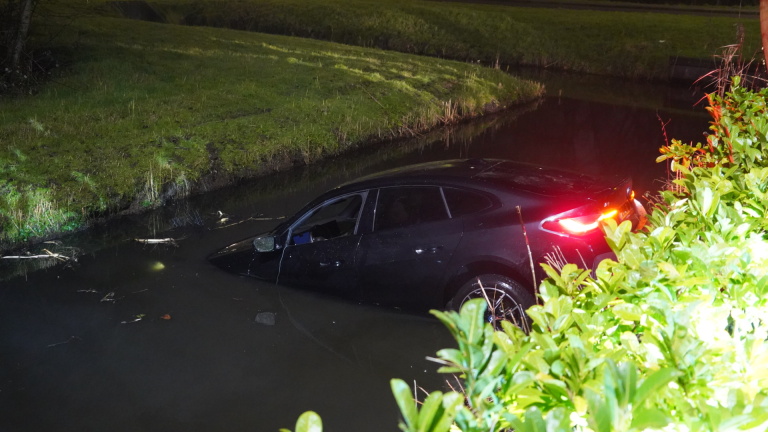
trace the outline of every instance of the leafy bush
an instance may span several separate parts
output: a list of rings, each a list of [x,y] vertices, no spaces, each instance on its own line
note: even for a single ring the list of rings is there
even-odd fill
[[[736,85],[724,98],[710,95],[711,131],[705,144],[684,144],[676,140],[662,149],[660,160],[670,160],[673,170],[679,174],[672,189],[662,193],[643,232],[632,232],[629,223],[605,225],[606,238],[619,259],[602,261],[593,279],[589,272],[569,264],[558,270],[546,266],[549,277],[539,288],[543,304],[528,310],[534,326],[528,334],[507,322],[499,332],[483,321],[484,305],[480,299],[466,305],[460,312],[434,312],[456,339],[458,347],[438,351],[442,372],[458,374],[464,383],[461,392],[431,393],[418,408],[405,382],[392,380],[393,392],[403,415],[403,431],[616,431],[765,431],[768,427],[768,320],[766,305],[768,290],[768,243],[765,236],[768,219],[768,135],[767,90],[751,93]]]

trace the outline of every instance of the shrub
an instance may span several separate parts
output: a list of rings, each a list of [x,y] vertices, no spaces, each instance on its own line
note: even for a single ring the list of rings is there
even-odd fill
[[[459,312],[433,312],[451,332],[459,346],[437,352],[442,372],[458,374],[464,384],[460,392],[433,392],[418,407],[404,381],[392,380],[393,392],[402,413],[401,429],[405,431],[622,431],[680,431],[727,430],[764,431],[768,426],[768,327],[766,308],[768,289],[768,243],[765,239],[768,201],[768,139],[767,90],[751,92],[737,86],[723,97],[710,95],[711,131],[705,144],[684,144],[676,140],[662,149],[660,161],[669,160],[676,174],[675,187],[662,193],[649,216],[649,225],[641,232],[632,232],[629,224],[606,223],[606,237],[618,258],[601,262],[594,276],[570,263],[559,269],[544,266],[549,276],[539,287],[543,304],[529,309],[533,329],[528,334],[507,322],[499,332],[483,321],[484,305],[480,299],[469,303]]]

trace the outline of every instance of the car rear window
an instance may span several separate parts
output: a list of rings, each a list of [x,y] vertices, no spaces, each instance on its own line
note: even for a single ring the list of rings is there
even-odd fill
[[[605,181],[586,175],[548,168],[522,165],[513,163],[502,163],[476,176],[480,178],[491,179],[503,182],[515,189],[553,196],[564,196],[576,193],[588,194],[603,191],[606,187]]]
[[[489,208],[492,206],[492,201],[487,197],[479,193],[462,189],[450,188],[443,188],[443,192],[452,217],[459,217],[480,212]]]

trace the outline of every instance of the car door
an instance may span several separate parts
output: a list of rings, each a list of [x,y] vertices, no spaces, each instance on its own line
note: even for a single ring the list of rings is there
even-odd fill
[[[375,209],[373,232],[362,237],[358,255],[360,266],[360,293],[366,301],[378,304],[421,310],[442,306],[442,290],[443,278],[452,255],[462,236],[462,222],[450,218],[440,186],[399,186],[379,189]]]
[[[367,190],[332,198],[309,210],[289,228],[280,266],[278,283],[309,288],[328,293],[348,297],[355,297],[354,289],[357,281],[357,273],[355,256],[360,240],[359,225],[363,207],[367,196]]]

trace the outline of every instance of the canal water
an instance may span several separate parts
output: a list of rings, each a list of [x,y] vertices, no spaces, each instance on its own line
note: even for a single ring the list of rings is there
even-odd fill
[[[77,261],[35,270],[51,260],[1,260],[0,303],[0,431],[275,431],[284,426],[292,429],[298,415],[308,409],[321,414],[327,431],[397,431],[398,412],[388,384],[395,376],[429,390],[444,389],[446,379],[426,357],[453,344],[446,331],[433,318],[384,309],[256,281],[223,272],[207,263],[206,255],[234,241],[268,229],[322,191],[356,177],[390,167],[446,158],[497,157],[554,166],[594,174],[632,175],[639,193],[658,191],[667,173],[655,160],[665,137],[699,141],[709,121],[702,106],[692,107],[700,93],[687,88],[608,81],[604,78],[541,74],[532,76],[547,83],[549,97],[537,102],[470,123],[445,128],[423,137],[363,149],[318,165],[252,181],[173,204],[149,214],[120,218],[31,251],[78,252]],[[177,246],[143,244],[136,239],[174,238]]]

